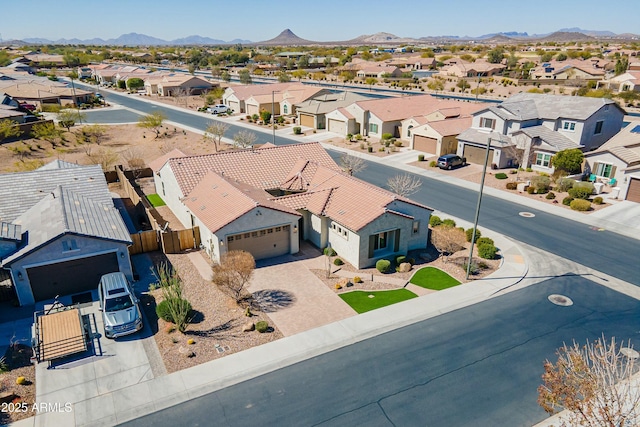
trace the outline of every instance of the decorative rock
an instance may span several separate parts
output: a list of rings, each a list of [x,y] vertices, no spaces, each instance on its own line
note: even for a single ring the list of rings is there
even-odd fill
[[[346,287],[349,286],[350,282],[350,279],[348,278],[342,278],[344,279],[340,279],[336,284],[336,289],[339,289],[338,286],[342,287]]]
[[[249,332],[254,330],[255,328],[255,324],[252,322],[247,322],[243,327],[243,332]]]
[[[406,272],[410,271],[412,267],[410,263],[401,263],[399,266],[398,271],[401,272]]]

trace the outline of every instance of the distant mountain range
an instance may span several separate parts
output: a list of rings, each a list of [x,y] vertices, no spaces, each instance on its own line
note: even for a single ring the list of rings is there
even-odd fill
[[[175,45],[183,46],[194,45],[217,45],[232,44],[297,46],[312,45],[340,45],[393,44],[433,43],[468,41],[482,41],[486,43],[508,43],[512,41],[519,41],[534,40],[547,42],[558,41],[586,41],[598,39],[614,39],[639,40],[640,36],[633,34],[616,34],[610,31],[586,30],[574,27],[575,28],[565,28],[553,33],[528,35],[528,33],[515,31],[486,34],[477,37],[463,36],[430,36],[417,38],[399,37],[390,33],[380,32],[370,35],[363,35],[347,41],[313,41],[300,38],[289,29],[284,30],[275,38],[259,42],[253,42],[249,40],[237,39],[229,41],[194,35],[169,41],[142,34],[134,33],[124,34],[114,39],[105,40],[98,38],[85,40],[75,39],[68,39],[50,40],[42,38],[29,38],[19,41],[12,41],[14,45],[22,43],[29,44],[91,45],[134,46],[152,46]]]

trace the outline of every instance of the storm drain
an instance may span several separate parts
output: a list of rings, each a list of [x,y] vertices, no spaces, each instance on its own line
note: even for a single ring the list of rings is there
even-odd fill
[[[548,296],[548,300],[554,304],[561,306],[569,306],[573,305],[573,301],[568,297],[563,295],[555,294],[553,294]]]

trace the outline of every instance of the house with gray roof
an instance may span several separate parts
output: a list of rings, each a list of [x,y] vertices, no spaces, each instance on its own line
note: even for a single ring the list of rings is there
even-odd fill
[[[81,166],[57,160],[33,171],[0,175],[0,267],[9,271],[19,304],[26,305],[64,295],[96,290],[100,277],[104,274],[121,270],[131,280],[132,270],[127,247],[132,244],[129,232],[119,212],[114,205],[101,167],[97,165]]]
[[[553,172],[550,160],[555,153],[567,149],[577,148],[585,152],[593,151],[602,145],[620,131],[625,112],[618,104],[610,99],[526,93],[520,93],[497,105],[492,105],[473,113],[472,126],[458,135],[457,154],[466,158],[468,163],[484,163],[486,149],[489,139],[491,144],[489,163],[498,168],[521,166],[547,172]]]

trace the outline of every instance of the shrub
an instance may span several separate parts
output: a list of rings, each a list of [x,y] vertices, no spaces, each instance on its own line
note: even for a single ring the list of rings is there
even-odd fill
[[[408,261],[406,261],[406,256],[404,255],[400,255],[396,257],[395,262],[396,265],[399,265]]]
[[[424,161],[425,156],[423,154],[419,154],[421,155],[418,155],[418,161],[422,162],[423,161]]]
[[[383,273],[387,273],[390,268],[391,264],[390,260],[382,259],[376,262],[376,268],[379,272]]]
[[[255,326],[255,329],[260,333],[266,333],[269,327],[268,323],[265,321],[258,321]]]
[[[337,254],[335,250],[331,247],[326,247],[323,252],[325,256],[336,256]]]
[[[441,224],[447,227],[456,227],[456,222],[452,219],[444,219]]]
[[[575,199],[570,203],[570,207],[572,210],[581,211],[587,211],[591,209],[591,204],[592,203],[587,200],[581,199]]]
[[[399,141],[397,140],[393,142],[394,146],[397,147],[402,147],[403,144],[402,141]]]
[[[333,265],[340,266],[344,264],[343,260],[340,258],[336,258],[333,263],[335,264]]]
[[[570,206],[571,202],[575,199],[573,197],[567,196],[562,200],[562,204],[566,206]]]
[[[518,171],[515,169],[511,170],[508,172],[511,174],[517,174]]]
[[[415,259],[413,258],[407,258],[407,262],[409,262],[412,266],[415,265]]]
[[[27,381],[25,377],[24,376],[20,376],[16,378],[16,384],[19,385],[23,385],[27,383]]]
[[[601,205],[603,202],[603,198],[599,196],[598,196],[593,199],[593,203],[597,205]]]
[[[562,178],[556,181],[557,192],[558,191],[563,192],[566,192],[573,187],[576,182],[575,180],[568,178]]]
[[[537,191],[536,190],[533,186],[528,186],[527,189],[527,193],[529,194],[533,194]]]
[[[191,338],[192,339],[188,339],[187,343],[188,345],[192,345],[195,344],[195,340]]]
[[[533,171],[531,167],[528,167],[524,170],[527,172],[531,172]]]
[[[471,266],[470,264],[469,272],[471,275],[475,275],[479,273],[479,268],[478,264],[474,261],[471,261]],[[465,271],[467,271],[468,262],[464,262],[461,266],[461,268]]]
[[[171,306],[172,304],[180,308],[179,312],[186,313],[188,314],[192,309],[191,304],[185,299],[170,299],[161,301],[156,307],[156,313],[158,317],[168,322],[175,323],[179,323],[179,319],[175,319],[173,318]]]
[[[478,254],[481,258],[486,259],[494,259],[496,255],[497,249],[494,245],[490,244],[483,244],[478,246]]]
[[[293,132],[295,135],[299,135],[302,134],[302,130],[301,127],[297,126],[296,126],[294,127],[293,128]]]
[[[353,278],[353,282],[356,283],[362,283],[363,281],[360,276],[356,276]]]
[[[545,197],[547,200],[551,200],[556,198],[556,196],[553,192],[549,192]]]
[[[547,176],[535,176],[531,178],[531,186],[533,186],[539,194],[544,194],[539,192],[541,191],[539,190],[543,190],[545,194],[549,189],[551,182],[550,178]]]
[[[340,283],[336,283],[334,286],[336,290],[342,289],[342,285]]]
[[[495,174],[495,178],[498,179],[502,180],[503,179],[507,179],[507,174],[500,172]]]
[[[433,160],[429,163],[429,167],[437,167],[437,161]]]
[[[577,183],[574,187],[568,190],[569,195],[575,199],[582,199],[587,200],[593,191],[593,184],[589,183],[584,183]],[[583,184],[589,184],[587,185],[581,185]]]
[[[383,133],[382,136],[382,140],[391,140],[393,137],[394,136],[390,133]]]
[[[470,229],[465,230],[466,237],[466,241],[470,243],[473,237],[473,228],[468,228]],[[477,242],[477,240],[481,237],[481,233],[479,229],[476,229],[475,241]]]
[[[494,241],[490,238],[486,237],[481,237],[476,240],[477,247],[478,246],[480,246],[484,244],[494,245]]]
[[[4,356],[2,357],[0,357],[0,373],[4,373],[9,371],[10,370],[8,364],[7,364]]]
[[[518,183],[516,182],[507,182],[506,185],[506,189],[511,190],[516,190],[517,188]]]
[[[442,221],[440,217],[435,215],[433,215],[430,217],[429,224],[431,227],[435,227],[441,225],[442,223]]]

